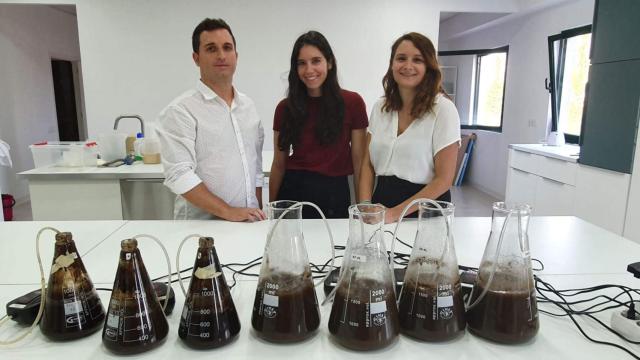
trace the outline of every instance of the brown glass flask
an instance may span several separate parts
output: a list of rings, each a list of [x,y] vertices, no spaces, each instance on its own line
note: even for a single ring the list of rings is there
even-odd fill
[[[214,245],[214,239],[210,237],[200,237],[198,250],[188,291],[182,313],[178,333],[179,337],[189,346],[194,348],[203,349],[220,347],[232,341],[240,331],[240,322]]]
[[[135,239],[126,239],[121,242],[121,250],[117,270],[102,336],[104,346],[111,351],[118,354],[135,354],[150,350],[162,344],[166,338],[169,328],[162,306],[159,302],[144,264]]]
[[[56,235],[54,257],[46,291],[45,306],[44,312],[39,324],[43,334],[51,340],[70,340],[80,338],[91,334],[100,329],[105,318],[105,312],[103,306],[78,252],[70,232],[61,232]]]

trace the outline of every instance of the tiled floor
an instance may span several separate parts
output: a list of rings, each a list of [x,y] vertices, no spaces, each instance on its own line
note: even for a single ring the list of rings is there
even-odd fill
[[[29,200],[24,201],[24,202],[17,204],[13,207],[13,221],[30,221],[34,218],[32,218],[32,214],[31,205]]]
[[[456,207],[455,212],[455,217],[489,216],[492,214],[492,203],[498,200],[472,187],[466,186],[452,187],[452,199]],[[13,207],[13,221],[32,221],[31,203],[27,201]]]
[[[492,215],[492,204],[499,200],[470,186],[451,187],[452,201],[455,206],[455,211],[454,215],[457,217],[468,217],[483,216],[488,217]]]

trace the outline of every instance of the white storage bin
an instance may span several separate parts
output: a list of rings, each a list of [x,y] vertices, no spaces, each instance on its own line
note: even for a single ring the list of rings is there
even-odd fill
[[[43,144],[35,144],[30,146],[33,157],[35,168],[50,166],[75,167],[90,166],[97,166],[97,147],[95,142],[48,142]]]

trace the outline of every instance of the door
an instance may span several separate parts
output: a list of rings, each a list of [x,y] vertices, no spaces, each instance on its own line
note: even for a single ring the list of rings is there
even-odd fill
[[[58,123],[58,131],[60,141],[80,141],[79,133],[74,82],[72,62],[63,60],[51,60],[52,70],[57,119]]]

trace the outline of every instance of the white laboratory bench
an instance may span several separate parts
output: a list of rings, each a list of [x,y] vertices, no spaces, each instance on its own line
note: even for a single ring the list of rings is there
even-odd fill
[[[159,164],[145,164],[136,161],[133,165],[124,165],[112,168],[95,167],[70,167],[48,166],[25,171],[18,174],[28,180],[33,220],[125,220],[172,219],[174,195],[163,185],[164,177],[163,166]],[[264,151],[263,156],[263,171],[268,177],[273,157],[273,151]]]
[[[122,220],[128,218],[127,213],[130,209],[144,204],[136,204],[142,200],[146,202],[153,202],[152,208],[164,207],[165,219],[172,209],[172,196],[168,190],[164,190],[162,184],[164,179],[163,168],[161,164],[152,165],[136,162],[132,165],[123,165],[115,168],[89,167],[65,167],[51,166],[38,168],[17,174],[28,179],[33,220]],[[142,193],[148,193],[147,199],[132,199],[131,194],[137,192]]]
[[[176,284],[177,302],[173,313],[169,318],[170,330],[166,343],[154,350],[137,356],[148,359],[168,359],[213,356],[228,359],[280,359],[284,357],[313,359],[346,358],[388,359],[393,358],[421,359],[425,357],[455,359],[580,359],[625,358],[625,354],[619,350],[591,343],[580,334],[568,318],[555,318],[540,313],[540,331],[533,341],[520,345],[502,345],[486,341],[468,333],[458,339],[444,343],[427,343],[416,341],[401,335],[397,343],[380,351],[362,353],[346,350],[331,341],[327,327],[330,305],[321,306],[321,323],[318,333],[310,339],[301,343],[286,345],[271,344],[258,339],[251,330],[250,319],[256,284],[256,278],[240,277],[238,284],[231,292],[241,321],[242,329],[236,341],[217,350],[195,351],[185,346],[176,334],[184,298]],[[256,223],[235,223],[219,221],[87,221],[83,222],[44,222],[0,223],[0,300],[2,304],[37,287],[38,275],[33,245],[37,230],[44,226],[53,226],[62,231],[71,231],[90,275],[97,287],[111,287],[116,269],[121,240],[143,232],[157,236],[168,249],[174,271],[176,251],[182,238],[193,233],[214,237],[221,263],[246,262],[262,255],[269,223],[265,221]],[[626,272],[626,264],[640,260],[640,245],[575,217],[532,217],[529,233],[532,256],[542,261],[546,268],[537,274],[558,288],[582,287],[608,283],[624,284],[637,289],[639,281]],[[116,358],[101,345],[101,332],[76,341],[59,343],[48,341],[37,328],[26,340],[15,346],[0,348],[0,356],[13,359],[30,358],[75,359]],[[490,229],[491,218],[455,218],[453,231],[459,264],[478,267]],[[329,250],[327,237],[322,220],[304,220],[303,229],[310,260],[317,263],[327,261]],[[166,270],[161,250],[150,240],[142,239],[138,243],[150,277],[162,276]],[[348,220],[328,220],[337,244],[345,244],[348,233]],[[193,265],[197,241],[193,239],[182,248],[181,269]],[[622,341],[606,334],[592,322],[581,319],[581,323],[592,336],[624,345]],[[43,261],[50,265],[53,248],[53,235],[49,231],[42,239]],[[415,232],[415,223],[412,219],[402,226],[400,238],[411,243]],[[10,321],[0,333],[3,338],[22,330]],[[110,293],[100,292],[104,305],[108,304]],[[610,311],[598,316],[608,324]],[[397,246],[395,251],[408,252],[407,247]],[[320,300],[325,299],[320,286],[317,291]],[[540,305],[540,309],[553,310],[548,305]],[[637,352],[637,346],[626,346]],[[387,225],[386,230],[393,230],[393,225]]]

